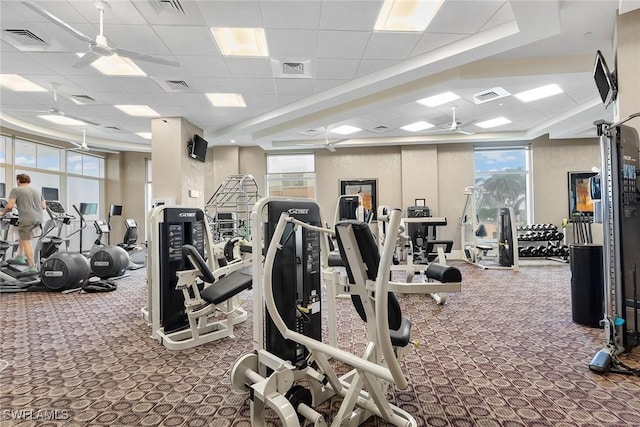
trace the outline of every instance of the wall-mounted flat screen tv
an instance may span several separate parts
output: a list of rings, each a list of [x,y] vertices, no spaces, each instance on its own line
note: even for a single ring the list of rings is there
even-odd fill
[[[199,135],[195,134],[188,144],[189,152],[189,156],[197,160],[204,162],[206,161],[206,155],[208,146],[208,142]]]
[[[602,101],[606,108],[607,106],[617,98],[617,87],[614,75],[610,72],[606,62],[600,50],[597,50],[593,73],[593,77],[598,91]]]
[[[59,192],[58,188],[44,187],[42,187],[41,190],[42,197],[46,200],[53,201],[58,201],[59,199]]]

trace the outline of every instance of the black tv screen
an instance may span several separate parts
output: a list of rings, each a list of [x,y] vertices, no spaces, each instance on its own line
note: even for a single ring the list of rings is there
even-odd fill
[[[80,203],[80,207],[79,209],[81,214],[84,215],[96,215],[97,213],[97,203]]]
[[[617,98],[617,89],[615,81],[612,73],[610,72],[602,53],[598,49],[596,56],[594,67],[593,76],[598,91],[602,101],[605,106],[606,107]]]
[[[122,215],[122,205],[112,205],[114,204],[110,205],[109,214],[109,216],[118,216]]]
[[[57,188],[46,187],[42,187],[41,191],[42,197],[46,200],[54,201],[58,201],[59,199],[59,193]]]
[[[191,140],[189,145],[189,156],[197,160],[204,162],[206,161],[206,154],[208,146],[208,142],[198,135],[196,133]]]

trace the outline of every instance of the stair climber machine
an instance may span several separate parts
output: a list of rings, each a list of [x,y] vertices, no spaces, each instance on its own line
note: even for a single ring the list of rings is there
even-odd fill
[[[248,268],[251,262],[250,253],[246,258],[228,262],[216,256],[209,225],[203,210],[196,208],[160,205],[151,210],[148,216],[149,229],[147,239],[149,249],[147,264],[148,305],[141,310],[143,317],[151,327],[151,337],[157,340],[170,350],[180,350],[190,348],[233,336],[233,326],[247,320],[247,312],[241,307],[239,293],[252,287],[252,277]]]
[[[90,277],[90,268],[88,260],[81,253],[68,251],[71,237],[81,232],[86,225],[82,219],[79,229],[62,237],[63,228],[69,225],[76,217],[68,214],[60,202],[47,200],[45,205],[50,218],[45,225],[43,233],[36,246],[36,262],[40,263],[40,274],[41,286],[32,290],[67,291],[81,288]],[[64,242],[64,251],[59,250]],[[75,210],[79,213],[78,209],[74,205]]]
[[[232,368],[230,379],[234,388],[249,392],[250,417],[253,426],[265,426],[274,420],[267,418],[275,413],[279,420],[278,426],[297,427],[307,421],[316,427],[329,425],[316,407],[337,395],[340,406],[330,426],[358,426],[374,415],[395,426],[412,427],[417,425],[416,420],[406,411],[390,403],[387,396],[391,385],[407,389],[408,383],[398,363],[408,349],[411,322],[401,316],[398,300],[387,288],[394,247],[386,244],[381,257],[368,224],[357,220],[340,221],[333,230],[323,228],[319,206],[312,200],[269,197],[259,200],[254,206],[251,216],[253,235],[253,331],[254,351],[239,358]],[[338,292],[350,294],[356,310],[367,326],[367,344],[363,354],[359,356],[322,341],[321,278],[328,265],[328,234],[337,236],[339,248],[350,280]],[[326,301],[329,318],[336,313],[336,290],[328,289]],[[354,369],[339,377],[329,359],[343,363]],[[395,211],[388,227],[399,234],[401,212]],[[395,241],[397,234],[389,233],[388,239]]]
[[[102,237],[105,233],[108,235],[110,228],[108,222],[104,220],[99,219],[94,221],[94,227],[98,236],[89,252],[89,260],[90,270],[92,274],[99,279],[114,279],[126,277],[125,273],[130,263],[128,253],[122,248],[117,245],[106,245],[102,243]],[[86,205],[96,205],[92,203],[81,203],[79,210],[74,204],[73,207],[80,219],[81,226],[78,231],[82,237],[82,230],[87,227],[87,222],[84,216],[87,211]],[[97,211],[94,207],[93,212]],[[83,247],[81,242],[80,248]]]
[[[26,264],[15,264],[5,260],[9,251],[13,247],[15,252],[14,244],[9,241],[9,233],[10,227],[18,224],[19,216],[13,213],[8,213],[0,218],[0,293],[20,292],[25,291],[30,287],[39,284],[40,282],[37,272],[31,272]],[[0,199],[0,210],[4,209],[7,203],[6,199]]]

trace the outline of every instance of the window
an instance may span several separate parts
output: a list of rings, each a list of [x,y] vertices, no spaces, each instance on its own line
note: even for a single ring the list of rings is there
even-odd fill
[[[94,156],[72,151],[67,151],[67,172],[72,174],[102,178],[104,177],[104,159]]]
[[[526,224],[531,222],[530,202],[531,198],[530,171],[530,152],[529,147],[475,148],[474,155],[475,185],[483,187],[485,192],[477,204],[478,222],[483,223],[497,222],[497,209],[503,207],[512,207],[516,223]]]
[[[11,138],[7,136],[0,136],[0,163],[7,163],[7,147],[10,146],[11,140]]]
[[[298,197],[315,198],[315,158],[314,154],[291,154],[277,155],[267,155],[267,176],[266,180],[267,194],[271,196]]]

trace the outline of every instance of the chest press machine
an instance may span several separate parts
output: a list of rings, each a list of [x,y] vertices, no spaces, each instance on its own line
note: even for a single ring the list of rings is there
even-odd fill
[[[411,322],[402,316],[397,299],[387,290],[390,267],[393,256],[393,245],[386,246],[381,256],[368,224],[357,221],[343,221],[336,225],[336,234],[349,279],[340,291],[351,295],[355,308],[367,325],[367,343],[363,354],[359,356],[323,342],[320,331],[312,325],[321,315],[320,286],[321,268],[326,266],[327,240],[322,234],[332,234],[333,231],[312,224],[321,224],[318,205],[307,200],[265,198],[256,204],[252,213],[252,228],[258,237],[264,230],[266,253],[263,267],[260,243],[254,239],[253,267],[254,352],[240,357],[234,365],[231,374],[231,383],[238,390],[249,391],[252,426],[266,426],[266,408],[271,408],[277,415],[282,426],[299,427],[302,419],[309,420],[315,426],[327,426],[324,417],[314,407],[336,395],[342,396],[342,403],[330,426],[357,426],[374,415],[393,425],[407,427],[417,426],[415,419],[408,413],[387,401],[387,387],[392,384],[404,389],[409,385],[398,362],[409,349]],[[354,368],[344,376],[338,376],[330,362],[331,358]],[[398,231],[401,213],[391,215],[389,229]],[[325,302],[330,306],[337,303],[330,295]],[[294,303],[282,304],[281,298],[292,298]],[[335,313],[335,307],[329,307],[329,313]]]

